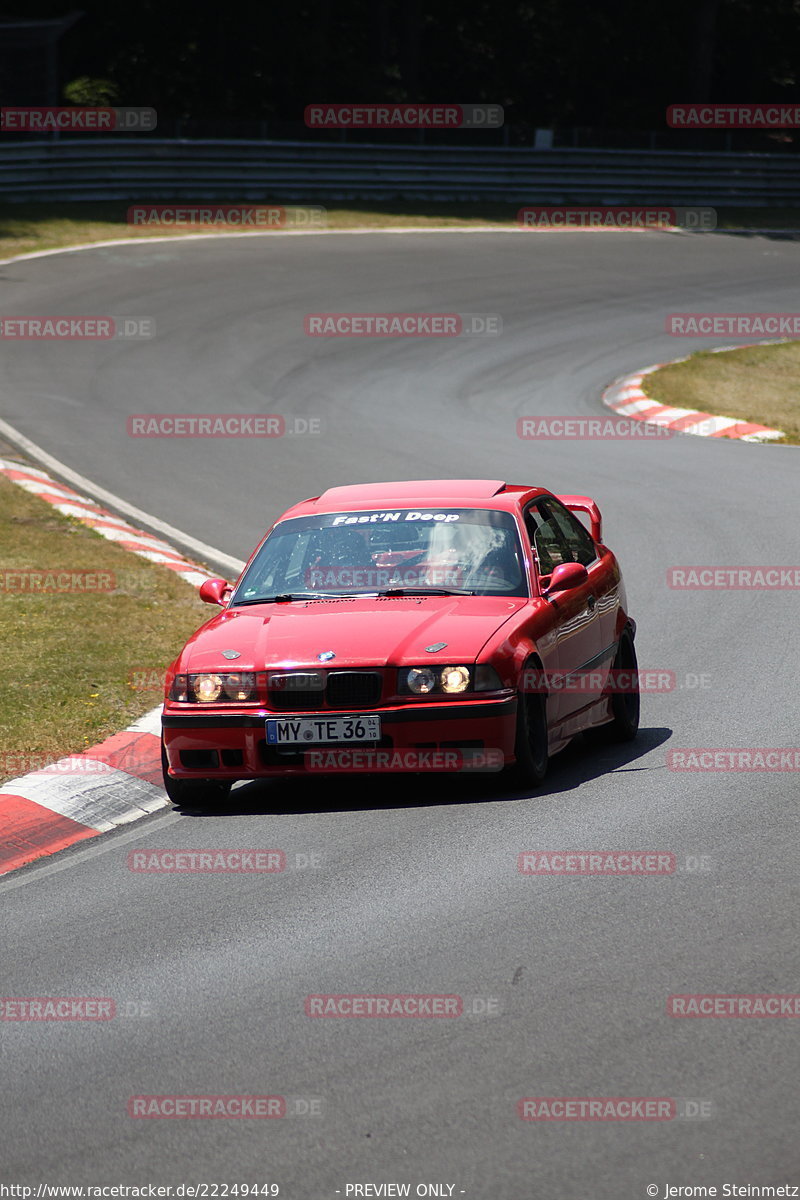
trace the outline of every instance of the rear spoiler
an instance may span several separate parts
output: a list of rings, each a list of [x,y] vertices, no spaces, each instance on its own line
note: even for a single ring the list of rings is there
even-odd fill
[[[602,518],[598,507],[594,501],[589,497],[577,495],[560,495],[556,497],[572,512],[584,512],[589,516],[591,525],[591,536],[596,543],[602,544]]]

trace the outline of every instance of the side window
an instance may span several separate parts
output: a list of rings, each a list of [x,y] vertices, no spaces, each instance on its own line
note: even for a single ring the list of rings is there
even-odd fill
[[[537,559],[539,575],[550,575],[555,568],[562,563],[572,561],[571,553],[558,524],[551,513],[545,509],[544,501],[539,501],[525,512],[525,524]]]
[[[594,542],[582,523],[559,502],[548,499],[541,503],[546,511],[551,514],[561,533],[570,551],[571,560],[582,564],[587,567],[598,557]]]

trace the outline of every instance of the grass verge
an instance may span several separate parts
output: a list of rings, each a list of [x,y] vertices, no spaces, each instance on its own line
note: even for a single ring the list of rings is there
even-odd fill
[[[781,344],[743,347],[719,353],[699,352],[682,362],[666,366],[646,377],[643,386],[648,396],[662,404],[693,409],[753,422],[784,431],[784,440],[770,444],[800,444],[800,341]]]
[[[216,232],[212,227],[162,228],[155,226],[132,226],[127,223],[128,202],[72,202],[62,204],[44,203],[0,204],[0,257],[10,257],[39,250],[58,249],[90,242]],[[382,203],[353,203],[345,207],[327,207],[327,228],[332,231],[365,228],[378,230],[412,226],[420,229],[437,226],[468,229],[475,226],[491,225],[501,229],[517,227],[517,213],[521,204],[441,202],[416,203],[399,201]],[[800,210],[772,209],[718,209],[718,228],[723,231],[745,231],[759,228],[800,230]]]
[[[152,226],[134,226],[127,223],[128,202],[74,202],[61,204],[0,204],[0,257],[9,257],[39,250],[56,249],[97,241],[191,235],[233,231],[204,226],[175,228]],[[497,204],[355,205],[345,208],[328,208],[326,227],[331,230],[361,228],[388,229],[411,226],[419,227],[447,225],[456,228],[492,224],[500,228],[515,226],[519,206]]]
[[[0,782],[68,754],[78,753],[124,727],[161,702],[164,668],[176,655],[185,640],[211,613],[192,587],[168,570],[133,555],[0,476],[0,646],[4,680],[0,695]],[[25,593],[18,571],[33,570],[59,572],[68,573],[92,572],[104,590],[70,590],[60,594]]]

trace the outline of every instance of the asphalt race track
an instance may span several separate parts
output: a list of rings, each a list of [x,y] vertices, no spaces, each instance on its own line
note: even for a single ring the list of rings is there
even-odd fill
[[[151,316],[155,339],[107,343],[5,343],[0,378],[3,415],[17,430],[103,487],[228,554],[244,558],[271,521],[291,502],[345,481],[476,475],[592,495],[603,510],[605,538],[623,562],[641,666],[676,672],[675,690],[643,697],[642,733],[632,746],[597,750],[575,745],[553,762],[546,785],[533,797],[498,790],[497,777],[242,786],[225,813],[158,815],[2,880],[4,996],[113,996],[124,1015],[111,1022],[4,1023],[0,1035],[4,1104],[0,1178],[89,1184],[278,1183],[287,1200],[323,1200],[365,1182],[439,1183],[476,1200],[646,1197],[648,1185],[797,1184],[797,1026],[789,1019],[676,1020],[665,1013],[669,994],[796,992],[796,773],[673,773],[665,764],[670,747],[790,747],[797,744],[797,592],[670,590],[665,575],[670,565],[796,564],[799,450],[697,438],[519,441],[519,415],[602,416],[601,388],[623,372],[726,340],[669,338],[663,328],[669,311],[792,311],[797,308],[800,244],[783,238],[648,234],[434,234],[250,238],[117,246],[0,265],[4,313]],[[314,338],[304,335],[304,314],[331,311],[500,313],[503,335],[452,339]],[[265,440],[133,439],[125,434],[129,414],[266,412],[322,418],[322,435]],[[706,1120],[525,1123],[515,1105],[522,1096],[654,1096],[710,1101]],[[439,1020],[313,1020],[303,1010],[309,993],[453,993],[498,1011]],[[674,851],[680,869],[668,878],[522,877],[516,854],[534,848]],[[138,848],[283,848],[291,865],[282,875],[136,874],[125,866],[128,851]],[[284,1120],[132,1120],[125,1111],[130,1095],[283,1094],[292,1114]],[[296,855],[318,855],[319,866],[298,870]],[[314,1100],[321,1115],[299,1115]]]

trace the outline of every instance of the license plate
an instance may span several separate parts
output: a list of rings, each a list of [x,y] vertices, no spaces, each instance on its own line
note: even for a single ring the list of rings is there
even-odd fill
[[[356,715],[350,716],[315,717],[288,717],[266,720],[266,740],[269,745],[288,746],[306,746],[335,743],[373,742],[381,739],[381,719],[379,715]]]

